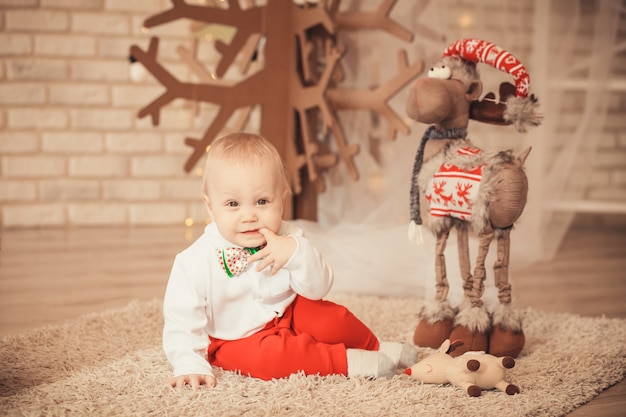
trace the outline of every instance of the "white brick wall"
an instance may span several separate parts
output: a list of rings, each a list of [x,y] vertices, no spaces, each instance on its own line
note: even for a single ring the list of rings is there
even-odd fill
[[[31,53],[33,49],[33,44],[32,37],[27,35],[18,34],[2,33],[0,36],[0,55],[26,55]]]
[[[103,150],[103,138],[104,134],[101,132],[46,132],[41,135],[41,150],[45,153],[80,154],[86,154],[101,153]]]
[[[206,215],[198,197],[199,177],[181,170],[189,151],[182,143],[186,136],[200,136],[195,119],[193,106],[175,103],[163,112],[161,126],[155,129],[149,118],[137,119],[138,110],[160,95],[164,89],[151,78],[139,83],[130,82],[128,55],[131,44],[147,47],[150,34],[158,34],[163,44],[158,58],[171,69],[185,70],[175,50],[180,43],[190,46],[189,21],[171,24],[147,34],[141,30],[142,20],[156,12],[172,6],[170,0],[0,0],[0,184],[1,224],[5,227],[162,224],[181,223],[190,216],[203,221]]]
[[[7,77],[7,81],[20,80],[32,80],[43,81],[64,80],[68,78],[69,70],[67,61],[63,59],[45,58],[17,58],[13,59],[8,59],[5,61]]]
[[[15,105],[43,104],[46,100],[46,95],[45,86],[40,84],[26,83],[14,83],[10,84],[4,84],[0,85],[0,105],[10,106]]]
[[[151,35],[160,36],[159,61],[186,81],[191,75],[175,50],[181,45],[191,47],[190,21],[179,20],[144,33],[140,26],[146,17],[171,6],[171,0],[0,0],[0,222],[3,227],[182,224],[187,217],[203,223],[208,215],[200,202],[198,172],[184,173],[182,167],[191,150],[183,144],[186,137],[200,138],[217,107],[208,103],[197,106],[178,100],[162,109],[160,126],[154,128],[149,117],[137,119],[137,111],[163,93],[163,88],[150,77],[139,83],[130,82],[128,55],[132,43],[146,49]],[[624,93],[617,93],[612,100],[610,113],[587,197],[626,202],[626,130],[623,114],[626,110]],[[456,1],[444,19],[450,27],[449,39],[472,35],[473,25],[478,25],[500,40],[504,28],[531,31],[532,1],[522,1],[517,9],[504,11],[508,16],[521,15],[520,19],[501,19],[502,2],[498,0],[472,2]],[[519,55],[524,55],[530,47],[513,34],[502,41]],[[202,45],[198,57],[209,67],[215,63],[216,55],[212,46]],[[462,29],[457,23],[464,13],[479,7],[477,21]]]
[[[51,33],[67,31],[70,27],[70,13],[65,11],[59,11],[42,8],[29,8],[25,9],[5,9],[4,14],[5,30],[10,31],[18,31],[41,32]]]
[[[0,133],[0,154],[6,155],[11,154],[16,154],[33,152],[37,152],[39,148],[39,134],[32,132],[16,132],[4,131]]]
[[[20,178],[30,178],[35,179],[53,177],[62,177],[67,174],[65,157],[40,154],[35,154],[28,156],[2,156],[2,173],[3,179]]]
[[[17,131],[24,129],[35,129],[38,131],[65,129],[69,128],[69,114],[65,111],[59,109],[32,107],[27,107],[23,108],[6,108],[9,129],[14,129]]]

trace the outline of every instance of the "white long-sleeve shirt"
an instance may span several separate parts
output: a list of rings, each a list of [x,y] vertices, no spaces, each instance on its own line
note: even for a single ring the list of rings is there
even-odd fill
[[[240,339],[255,333],[276,317],[280,317],[298,294],[308,299],[317,300],[327,295],[332,286],[334,278],[332,270],[315,247],[304,237],[302,229],[283,221],[279,234],[292,236],[297,241],[297,249],[282,269],[272,276],[269,267],[258,273],[254,262],[241,274],[230,278],[222,268],[217,253],[219,249],[237,246],[224,239],[214,223],[207,225],[203,234],[190,246],[175,257],[164,299],[163,312],[164,316],[163,349],[173,368],[174,376],[193,374],[213,375],[211,366],[207,360],[208,336],[226,340]]]

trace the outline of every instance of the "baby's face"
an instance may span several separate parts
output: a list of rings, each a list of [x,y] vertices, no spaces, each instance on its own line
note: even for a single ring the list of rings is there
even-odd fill
[[[242,164],[235,164],[223,161],[216,161],[211,168],[211,175],[207,184],[208,192],[208,207],[210,215],[224,238],[234,244],[245,247],[257,247],[266,243],[265,238],[258,230],[264,227],[278,234],[282,220],[285,191],[279,174],[271,163],[267,161],[259,161]]]

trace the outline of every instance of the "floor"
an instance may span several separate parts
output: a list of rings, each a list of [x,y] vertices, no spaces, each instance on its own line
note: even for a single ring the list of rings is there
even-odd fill
[[[146,300],[162,296],[174,254],[189,245],[201,232],[200,227],[155,227],[151,228],[101,228],[65,229],[0,230],[0,336],[17,333],[47,324],[57,323],[85,313],[124,306],[134,299]],[[519,308],[528,306],[546,311],[573,313],[592,316],[626,317],[626,222],[592,227],[579,222],[569,231],[556,257],[551,261],[537,264],[515,273],[514,301]],[[626,408],[626,382],[622,381],[602,393],[594,400],[571,413],[573,417],[592,416],[615,417],[624,415]]]

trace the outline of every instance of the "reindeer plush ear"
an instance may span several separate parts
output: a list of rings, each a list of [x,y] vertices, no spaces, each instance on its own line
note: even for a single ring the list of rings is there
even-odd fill
[[[466,95],[468,102],[472,102],[478,100],[480,96],[482,93],[482,82],[479,80],[475,80],[470,83],[470,84],[467,90]]]

